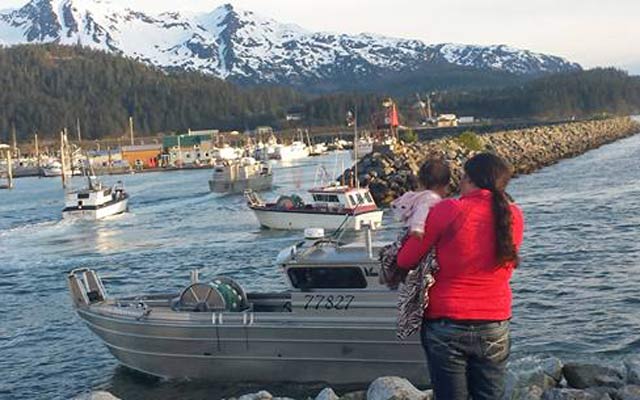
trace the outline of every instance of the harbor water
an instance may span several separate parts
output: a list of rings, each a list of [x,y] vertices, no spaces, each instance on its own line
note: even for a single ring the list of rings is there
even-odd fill
[[[199,382],[170,382],[149,378],[122,368],[73,312],[66,285],[66,272],[76,267],[93,267],[102,274],[109,295],[173,290],[178,291],[188,282],[190,270],[198,268],[202,279],[221,274],[231,276],[251,291],[277,291],[286,289],[285,282],[274,263],[278,250],[300,239],[300,232],[262,231],[241,196],[222,196],[208,193],[209,170],[180,171],[105,178],[107,184],[122,179],[131,195],[130,213],[97,223],[61,221],[63,194],[58,179],[23,178],[16,181],[16,190],[0,192],[0,393],[0,398],[23,399],[66,399],[84,391],[104,389],[124,399],[209,399],[241,394],[257,389],[248,385],[221,385]],[[628,354],[640,352],[640,278],[640,144],[640,134],[514,180],[509,191],[525,211],[526,229],[521,265],[514,275],[513,358],[547,354],[574,361],[594,360],[615,363]],[[335,154],[274,167],[276,188],[264,197],[301,191],[312,184],[317,165],[322,162],[331,172],[336,164]],[[376,233],[376,240],[392,240],[398,227],[385,215],[385,229]],[[293,387],[276,387],[272,393],[292,395]],[[349,153],[337,155],[348,166]]]

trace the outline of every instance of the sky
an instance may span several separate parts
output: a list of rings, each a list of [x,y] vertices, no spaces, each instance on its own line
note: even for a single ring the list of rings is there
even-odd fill
[[[640,75],[640,0],[410,0],[233,0],[229,1],[203,0],[111,0],[111,2],[136,9],[153,12],[168,11],[208,11],[228,2],[239,8],[252,11],[285,23],[294,23],[310,30],[357,34],[367,32],[388,36],[422,40],[427,43],[504,44],[523,49],[561,56],[589,68],[600,66],[615,66]],[[21,6],[27,0],[0,0],[0,9]]]

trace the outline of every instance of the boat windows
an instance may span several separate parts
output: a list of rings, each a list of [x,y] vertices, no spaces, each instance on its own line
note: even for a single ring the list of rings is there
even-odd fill
[[[361,269],[357,267],[304,267],[302,268],[290,268],[287,272],[291,282],[294,287],[300,289],[362,289],[367,287],[367,282]]]
[[[314,201],[321,202],[325,202],[338,203],[340,202],[338,196],[336,195],[318,194],[314,194],[313,197]]]
[[[374,202],[369,192],[365,192],[365,194],[364,194],[366,199],[368,203],[374,203]]]
[[[365,204],[365,200],[362,195],[363,194],[357,193],[356,194],[358,201],[359,206],[361,204]]]
[[[352,206],[356,206],[357,204],[357,203],[354,196],[350,194],[349,197],[350,201]]]
[[[79,198],[77,199],[89,199],[90,196],[89,193],[79,193],[77,197]]]

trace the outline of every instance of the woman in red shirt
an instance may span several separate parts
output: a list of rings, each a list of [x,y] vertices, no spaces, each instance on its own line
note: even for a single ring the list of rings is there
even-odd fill
[[[510,350],[509,320],[511,316],[511,292],[509,281],[518,261],[518,251],[522,242],[524,225],[522,210],[510,201],[505,191],[512,174],[510,166],[498,156],[483,152],[468,160],[464,166],[464,175],[460,184],[461,198],[444,200],[433,207],[426,220],[425,234],[421,239],[413,237],[407,240],[398,254],[398,267],[408,269],[414,268],[425,254],[435,247],[439,269],[429,293],[429,305],[425,313],[421,336],[426,353],[436,400],[468,400],[469,396],[474,400],[500,400],[504,394],[505,369]]]

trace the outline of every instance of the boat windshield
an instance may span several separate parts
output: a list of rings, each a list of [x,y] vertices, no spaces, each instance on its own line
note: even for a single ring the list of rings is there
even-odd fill
[[[362,289],[367,287],[367,282],[361,269],[357,267],[300,267],[296,268],[290,268],[287,272],[293,287],[300,289],[354,289],[352,288]]]

